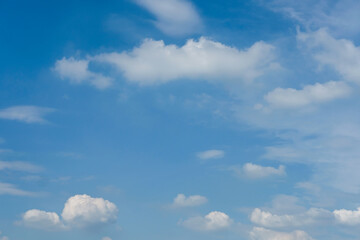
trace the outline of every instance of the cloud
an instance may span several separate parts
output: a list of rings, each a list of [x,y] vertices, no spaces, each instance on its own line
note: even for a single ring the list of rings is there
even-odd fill
[[[256,78],[261,76],[268,71],[275,69],[278,64],[274,61],[275,55],[273,46],[263,42],[257,42],[248,49],[240,50],[202,37],[198,40],[189,39],[183,46],[179,47],[175,45],[167,45],[162,41],[157,41],[150,39],[145,40],[140,46],[133,49],[132,51],[119,53],[115,52],[96,55],[83,60],[75,60],[72,58],[64,58],[55,63],[54,71],[59,73],[60,77],[68,79],[77,83],[90,83],[87,77],[99,73],[95,73],[84,67],[89,64],[113,67],[116,71],[109,71],[113,74],[122,74],[127,81],[137,83],[142,86],[166,83],[171,81],[187,79],[227,82],[249,82]],[[79,61],[81,67],[60,67],[74,64],[76,66]]]
[[[286,174],[285,168],[282,164],[277,168],[271,167],[267,167],[251,163],[247,163],[240,167],[240,168],[236,166],[229,168],[233,171],[239,176],[241,177],[243,176],[248,178],[257,179],[265,178],[269,177],[278,176],[285,176]]]
[[[23,222],[25,226],[32,228],[48,230],[52,231],[53,230],[58,230],[65,229],[65,227],[56,213],[52,212],[47,212],[35,209],[31,209],[33,210],[29,210],[23,215],[22,222]]]
[[[0,119],[15,120],[27,123],[47,123],[47,122],[44,118],[44,116],[56,110],[49,108],[33,106],[14,106],[9,108],[1,109],[0,112]]]
[[[338,210],[334,210],[333,213],[335,217],[335,218],[339,223],[349,225],[356,225],[360,224],[360,208],[356,209],[355,211],[343,209]]]
[[[5,183],[0,182],[0,195],[5,195],[22,196],[33,196],[36,194],[34,193],[22,190],[18,188],[14,185],[13,184]]]
[[[7,170],[21,171],[34,173],[42,171],[42,168],[38,166],[26,162],[16,161],[11,161],[13,162],[7,161],[0,161],[0,171],[2,170],[9,169]]]
[[[360,47],[355,46],[353,42],[349,40],[345,39],[337,39],[333,37],[324,29],[319,30],[314,32],[302,32],[298,31],[297,38],[298,42],[310,50],[310,54],[322,65],[328,66],[332,68],[340,74],[345,80],[354,82],[360,84]]]
[[[311,208],[307,211],[302,213],[291,215],[287,214],[281,215],[277,215],[257,208],[253,210],[250,216],[250,221],[261,226],[272,228],[295,227],[307,225],[313,225],[322,222],[327,221],[331,221],[333,216],[331,212],[327,210],[318,208]]]
[[[174,200],[172,206],[175,207],[190,207],[202,205],[206,203],[208,201],[206,197],[198,195],[194,195],[186,197],[184,194],[178,194],[176,198]]]
[[[306,85],[302,90],[298,90],[291,88],[283,89],[285,88],[277,88],[263,97],[269,103],[271,107],[276,108],[297,108],[315,104],[320,103],[328,102],[339,98],[343,98],[349,96],[351,92],[351,90],[349,86],[343,82],[331,81],[323,84],[317,83],[313,85]]]
[[[113,240],[109,237],[103,237],[102,240]]]
[[[89,68],[89,60],[77,60],[72,57],[68,58],[63,57],[63,59],[56,61],[53,71],[57,73],[61,78],[69,81],[73,84],[80,84],[87,83],[99,89],[104,89],[110,87],[112,83],[112,78],[104,76],[104,75],[90,71]]]
[[[150,12],[156,17],[155,26],[159,29],[166,34],[175,36],[189,34],[198,32],[202,26],[202,22],[200,17],[195,8],[191,2],[186,0],[135,0],[136,3],[143,7]]]
[[[0,240],[8,240],[10,239],[6,236],[2,236],[2,232],[0,230]]]
[[[76,195],[68,199],[65,205],[60,218],[57,213],[50,212],[34,209],[27,211],[23,216],[22,221],[26,227],[39,228],[46,230],[63,230],[73,228],[83,228],[103,226],[104,225],[116,222],[118,210],[115,204],[101,198],[93,198],[85,194],[83,195]]]
[[[213,159],[223,158],[225,154],[225,152],[221,150],[217,150],[213,149],[215,150],[209,150],[197,153],[197,157],[204,160]]]
[[[310,240],[314,239],[310,237],[306,232],[302,231],[299,230],[288,233],[284,232],[280,232],[274,231],[259,227],[254,227],[250,233],[250,239],[253,240]]]
[[[202,231],[215,231],[222,230],[227,228],[231,225],[233,221],[231,220],[229,216],[224,213],[216,211],[214,211],[203,217],[196,217],[190,218],[180,223],[185,227],[193,230]]]

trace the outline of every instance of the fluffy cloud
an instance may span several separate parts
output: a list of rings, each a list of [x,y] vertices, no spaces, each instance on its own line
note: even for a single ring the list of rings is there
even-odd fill
[[[54,109],[50,108],[41,107],[33,106],[15,106],[13,107],[6,108],[0,110],[0,119],[15,120],[27,123],[45,123],[47,122],[44,118],[45,115],[54,111]]]
[[[59,217],[57,213],[51,212],[47,212],[35,209],[31,209],[33,210],[28,210],[23,216],[23,222],[25,226],[33,228],[51,230],[57,230],[65,228]]]
[[[116,221],[117,217],[118,210],[115,204],[101,198],[93,198],[87,195],[76,195],[68,199],[62,212],[62,217],[65,222],[71,225],[76,225],[81,227],[102,224],[112,223]]]
[[[198,195],[194,195],[186,197],[184,194],[178,194],[176,198],[175,197],[172,206],[175,207],[190,207],[202,205],[206,203],[208,201],[206,197]]]
[[[355,211],[343,209],[338,210],[334,210],[333,213],[335,217],[335,218],[339,223],[349,225],[356,225],[360,224],[360,208],[356,209]]]
[[[225,154],[225,152],[221,150],[217,150],[213,149],[214,150],[209,150],[197,153],[197,157],[204,160],[211,159],[223,158]]]
[[[28,172],[32,172],[32,173],[41,171],[43,169],[40,167],[26,162],[16,161],[8,162],[10,161],[0,161],[0,170],[4,170],[7,169],[11,170]]]
[[[264,97],[267,102],[273,107],[278,108],[295,108],[302,107],[313,104],[326,102],[340,98],[343,98],[349,96],[351,92],[351,90],[349,86],[343,82],[337,82],[331,81],[323,84],[317,83],[313,85],[306,85],[302,90],[298,90],[291,88],[283,89],[285,88],[277,88],[269,93]]]
[[[119,73],[123,74],[128,81],[137,83],[141,85],[149,85],[158,84],[181,79],[190,79],[216,81],[250,81],[262,75],[268,70],[274,69],[275,63],[274,47],[263,42],[258,42],[249,48],[244,50],[240,50],[202,37],[197,41],[192,39],[187,41],[185,45],[179,47],[175,45],[167,45],[162,41],[156,41],[149,39],[145,40],[141,45],[128,52],[116,53],[118,52],[100,54],[83,60],[75,60],[72,58],[64,58],[56,62],[54,69],[62,78],[67,78],[74,82],[89,82],[91,85],[91,76],[96,73],[89,70],[87,66],[90,64],[95,64],[109,65],[115,68]],[[80,67],[68,67],[74,65]],[[65,65],[66,67],[59,67]]]
[[[34,196],[35,194],[31,192],[25,191],[18,188],[14,185],[13,184],[5,183],[0,182],[0,195],[6,195],[23,196]]]
[[[303,213],[291,215],[286,214],[284,215],[277,215],[257,208],[253,210],[250,216],[250,220],[254,223],[266,227],[275,228],[290,227],[294,227],[306,225],[312,225],[321,222],[326,221],[330,221],[332,218],[332,213],[328,210],[317,208],[312,208],[307,211]]]
[[[196,10],[194,6],[189,1],[185,0],[135,0],[135,2],[146,9],[154,15],[157,19],[155,22],[156,27],[165,33],[171,35],[180,35],[192,33],[197,32],[201,27],[201,19]]]
[[[230,218],[229,216],[224,213],[216,211],[214,211],[203,217],[194,217],[186,220],[181,223],[184,226],[190,229],[200,231],[215,231],[225,229],[229,227],[232,223],[233,222]]]
[[[330,66],[334,69],[346,80],[358,83],[360,83],[360,47],[355,46],[354,43],[349,40],[345,39],[336,39],[329,34],[325,29],[321,29],[314,32],[305,33],[307,32],[298,32],[297,38],[299,42],[307,48],[311,50],[311,53],[316,60],[322,65]]]
[[[72,57],[68,58],[64,58],[60,60],[56,61],[55,65],[53,69],[60,77],[62,79],[68,80],[73,84],[77,84],[88,83],[93,86],[99,89],[104,89],[108,87],[112,84],[112,78],[103,75],[98,73],[95,73],[89,70],[89,60],[77,60]]]
[[[314,239],[310,237],[306,232],[298,230],[290,233],[274,231],[259,227],[254,227],[250,233],[250,239],[253,240],[310,240]]]
[[[68,229],[76,227],[84,228],[89,227],[100,226],[115,222],[117,218],[117,214],[118,210],[115,204],[101,198],[93,198],[87,195],[75,195],[67,200],[67,201],[61,215],[62,219],[61,220],[57,213],[43,211],[35,209],[27,211],[23,216],[22,221],[25,226],[47,230],[59,230]]]
[[[285,176],[286,174],[285,168],[282,164],[277,168],[271,167],[267,167],[251,163],[247,163],[242,166],[243,167],[234,166],[230,168],[230,170],[240,177],[245,177],[253,179],[258,179],[275,176]]]

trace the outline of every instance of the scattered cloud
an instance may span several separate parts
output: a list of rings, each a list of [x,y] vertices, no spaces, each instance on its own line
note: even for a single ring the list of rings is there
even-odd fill
[[[280,232],[267,229],[259,227],[254,227],[250,233],[250,239],[253,240],[313,240],[306,232],[302,231],[299,230],[288,233],[284,232]]]
[[[194,195],[186,197],[184,194],[178,194],[176,198],[175,197],[172,206],[175,207],[192,207],[202,205],[206,203],[208,201],[206,197],[198,195]]]
[[[181,222],[181,226],[182,225],[187,228],[198,231],[215,231],[222,230],[227,228],[231,225],[233,221],[229,216],[224,213],[216,211],[212,211],[214,212],[211,212],[207,215],[203,217],[199,216],[200,217],[193,217]]]
[[[47,120],[44,119],[44,116],[56,110],[49,108],[34,106],[14,106],[9,108],[1,109],[0,112],[0,119],[14,120],[23,122],[28,123],[41,123],[39,124],[47,123]]]
[[[1,230],[0,233],[0,240],[8,240],[10,239],[6,236],[3,236]]]
[[[68,58],[64,58],[60,60],[56,61],[53,71],[57,73],[61,77],[59,78],[67,80],[73,84],[80,84],[87,83],[99,89],[104,89],[110,87],[112,83],[113,79],[105,76],[99,73],[96,73],[89,70],[89,60],[77,60],[72,57]]]
[[[21,171],[26,172],[35,173],[39,172],[43,170],[42,168],[36,165],[34,165],[30,163],[18,161],[0,161],[0,171],[8,169],[8,170]]]
[[[13,184],[5,183],[0,182],[0,195],[5,195],[22,196],[33,196],[36,194],[31,192],[30,192],[23,190],[22,190],[18,188],[14,185]]]
[[[357,208],[359,209],[353,211],[344,209],[336,210],[333,211],[335,218],[339,223],[349,225],[359,225],[360,223],[360,208]]]
[[[331,81],[323,84],[317,83],[313,85],[306,85],[302,90],[298,90],[291,88],[283,89],[285,88],[277,88],[263,97],[269,103],[271,107],[276,108],[297,108],[315,104],[320,103],[328,102],[339,98],[343,98],[349,96],[351,92],[350,86],[343,82],[339,82]]]
[[[246,177],[252,179],[258,179],[276,176],[285,176],[286,174],[285,167],[281,164],[278,168],[263,166],[251,163],[247,163],[240,167],[235,166],[230,168],[230,170],[234,171],[238,176],[242,177]]]
[[[73,228],[84,228],[100,226],[116,222],[118,210],[115,204],[101,198],[93,198],[85,194],[83,195],[76,195],[68,199],[63,210],[60,218],[57,213],[50,212],[34,209],[27,211],[23,216],[22,222],[26,226],[34,228],[40,228],[44,230],[50,230],[49,227],[53,230],[63,230]]]
[[[200,17],[196,9],[193,4],[189,1],[185,0],[135,0],[136,3],[143,7],[150,12],[156,17],[156,21],[154,23],[156,27],[166,34],[176,36],[189,34],[198,32],[202,27],[202,22]]]
[[[225,152],[222,150],[218,150],[212,149],[214,150],[209,150],[201,152],[199,152],[197,153],[197,157],[203,160],[213,159],[217,159],[222,158],[225,156]]]

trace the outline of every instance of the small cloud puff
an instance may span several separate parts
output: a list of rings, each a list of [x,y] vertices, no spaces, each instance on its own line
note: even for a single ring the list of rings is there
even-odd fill
[[[259,179],[276,176],[285,176],[286,174],[285,168],[282,164],[277,168],[273,167],[263,166],[251,163],[247,163],[240,167],[235,166],[230,168],[233,171],[240,177],[244,177],[252,179]]]
[[[233,221],[229,216],[222,212],[217,211],[213,211],[203,217],[199,216],[190,218],[182,222],[180,222],[180,224],[187,228],[198,231],[216,231],[225,229],[229,227],[233,222]]]
[[[36,106],[14,106],[12,107],[6,108],[0,110],[0,119],[14,120],[27,123],[35,123],[42,124],[47,123],[47,120],[43,119],[45,118],[43,117],[49,113],[54,112],[55,110],[51,108],[40,107]]]
[[[178,194],[176,198],[175,197],[172,206],[175,207],[190,207],[202,205],[206,203],[208,201],[206,197],[198,195],[194,195],[187,197],[183,194]]]

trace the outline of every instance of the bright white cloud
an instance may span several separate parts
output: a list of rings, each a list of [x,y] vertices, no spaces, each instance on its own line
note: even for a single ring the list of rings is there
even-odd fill
[[[222,230],[227,228],[231,225],[233,221],[231,220],[229,216],[224,213],[216,211],[213,211],[204,217],[198,216],[200,217],[196,217],[190,218],[180,223],[184,226],[190,229],[198,231],[213,231]]]
[[[250,233],[250,239],[253,240],[310,240],[314,239],[310,237],[306,232],[302,231],[299,230],[288,233],[284,232],[279,232],[259,227],[254,227]]]
[[[191,2],[186,0],[135,0],[135,2],[146,9],[153,14],[156,18],[155,24],[157,28],[158,28],[165,33],[171,35],[182,35],[187,34],[194,33],[200,30],[202,25],[200,17],[195,8]]]
[[[214,159],[223,158],[225,154],[225,152],[221,150],[217,150],[213,149],[214,150],[209,150],[197,153],[197,157],[204,160],[210,159]]]
[[[0,195],[6,195],[23,196],[34,196],[35,194],[31,192],[25,191],[18,188],[14,185],[13,184],[5,183],[0,182]]]
[[[351,210],[342,209],[338,210],[334,210],[333,213],[335,217],[335,218],[339,223],[349,225],[356,225],[360,224],[360,208],[357,208],[359,209],[353,211]]]
[[[267,211],[264,211],[256,207],[250,215],[250,219],[252,222],[261,226],[272,228],[293,227],[308,225],[313,225],[320,222],[328,221],[332,221],[332,213],[328,210],[317,208],[312,208],[307,211],[303,213],[291,215],[288,214],[282,215],[273,214]]]
[[[237,167],[232,167],[231,170],[241,177],[245,177],[254,179],[258,179],[275,176],[285,176],[286,174],[285,167],[281,164],[278,168],[263,166],[251,163],[245,163],[241,168]]]
[[[65,229],[65,228],[58,215],[54,212],[47,212],[35,209],[31,209],[33,210],[28,210],[23,216],[22,221],[24,225],[31,228],[35,228],[40,229],[53,231],[51,230],[58,230]]]
[[[0,112],[0,119],[15,120],[27,123],[44,123],[48,122],[44,119],[44,116],[56,110],[49,108],[34,106],[14,106],[9,108],[1,109]]]
[[[11,161],[13,162],[7,161],[0,161],[0,171],[5,169],[17,171],[31,172],[34,173],[38,172],[42,170],[42,168],[38,166],[26,162],[16,161]]]
[[[112,83],[112,78],[104,76],[104,75],[90,71],[89,68],[89,60],[77,60],[72,57],[68,58],[63,57],[63,59],[56,61],[55,65],[53,69],[60,77],[62,79],[68,80],[74,84],[78,84],[87,83],[99,89],[104,89],[110,87]]]
[[[118,210],[115,204],[101,198],[93,198],[85,194],[83,195],[76,195],[68,199],[65,205],[60,218],[57,213],[43,211],[35,209],[27,211],[23,216],[22,222],[28,227],[39,228],[46,230],[49,228],[56,230],[68,229],[77,227],[80,228],[99,226],[116,222]]]
[[[345,39],[337,39],[333,37],[324,29],[319,30],[314,32],[298,32],[297,39],[299,43],[303,44],[306,48],[310,49],[313,56],[321,65],[329,66],[338,72],[345,80],[355,82],[360,84],[360,47],[355,46],[353,42],[349,40]]]
[[[283,89],[285,88],[277,88],[265,95],[265,99],[272,107],[277,108],[297,108],[319,103],[322,103],[349,96],[351,92],[351,90],[349,86],[343,82],[331,81],[323,84],[317,83],[313,85],[306,85],[302,90],[298,90],[291,88]]]
[[[75,195],[67,200],[67,201],[61,215],[64,221],[68,223],[68,224],[80,226],[80,227],[92,225],[112,223],[116,221],[117,217],[118,210],[115,204],[101,198],[93,198],[87,195]]]
[[[191,79],[217,81],[223,81],[228,80],[237,81],[241,80],[250,81],[262,75],[268,70],[273,69],[276,64],[274,61],[275,56],[274,51],[274,47],[263,42],[258,42],[249,48],[244,50],[239,50],[211,40],[201,37],[198,41],[190,39],[181,47],[174,45],[167,45],[162,41],[156,41],[149,39],[145,40],[139,47],[135,48],[130,52],[101,54],[92,58],[95,61],[111,64],[117,68],[122,73],[128,81],[136,82],[142,85],[158,84],[180,79]]]
[[[186,197],[184,194],[178,194],[176,198],[175,197],[172,206],[175,207],[190,207],[202,205],[206,203],[208,201],[206,197],[198,195],[194,195]]]

